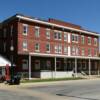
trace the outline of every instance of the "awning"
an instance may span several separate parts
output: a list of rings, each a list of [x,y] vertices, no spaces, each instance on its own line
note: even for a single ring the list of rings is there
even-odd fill
[[[10,61],[9,61],[0,55],[0,67],[6,66],[7,65],[11,66],[11,65]]]

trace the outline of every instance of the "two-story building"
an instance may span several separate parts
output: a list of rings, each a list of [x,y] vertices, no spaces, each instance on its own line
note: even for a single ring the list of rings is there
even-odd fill
[[[42,78],[55,78],[68,77],[72,77],[74,72],[76,76],[80,73],[84,73],[89,75],[93,75],[97,74],[99,75],[100,68],[99,66],[99,62],[100,58],[98,57],[99,51],[99,34],[94,32],[88,31],[82,28],[81,26],[61,21],[55,19],[43,20],[26,16],[19,14],[17,14],[13,16],[2,22],[2,41],[3,47],[2,54],[6,56],[9,60],[13,61],[16,66],[16,72],[18,72],[29,78],[37,77]],[[12,53],[11,48],[13,48],[13,52]]]

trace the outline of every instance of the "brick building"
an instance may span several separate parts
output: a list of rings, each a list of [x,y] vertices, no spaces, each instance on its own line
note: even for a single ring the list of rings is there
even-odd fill
[[[99,76],[99,62],[100,58],[98,57],[99,53],[99,34],[94,32],[88,31],[84,29],[80,26],[54,19],[44,20],[39,19],[26,16],[19,14],[17,14],[13,16],[2,22],[1,32],[0,36],[2,45],[1,43],[2,48],[0,51],[1,54],[6,57],[10,60],[14,60],[13,61],[16,66],[16,72],[22,73],[21,74],[25,77],[33,78],[32,77],[46,78],[65,77],[70,77],[74,74],[73,73],[77,76],[80,73],[84,73],[89,75],[93,75],[98,74]],[[11,47],[13,46],[14,50],[13,52],[10,51]]]

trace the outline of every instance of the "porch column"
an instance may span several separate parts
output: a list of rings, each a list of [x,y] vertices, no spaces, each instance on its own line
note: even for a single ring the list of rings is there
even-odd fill
[[[75,75],[77,78],[77,59],[75,57]]]
[[[89,58],[89,76],[91,76],[91,63]]]
[[[99,70],[100,70],[99,65],[100,67],[100,61],[98,61],[98,75],[99,77],[100,73],[99,75],[100,71]]]
[[[31,55],[29,55],[29,81],[31,78]]]
[[[56,69],[57,71],[56,66],[56,56],[55,58],[55,72],[54,76],[56,79]]]

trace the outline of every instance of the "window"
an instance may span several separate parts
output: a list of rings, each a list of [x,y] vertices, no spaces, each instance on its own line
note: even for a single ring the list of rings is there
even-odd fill
[[[23,46],[23,50],[27,50],[27,45],[28,45],[26,40],[24,40],[22,46]]]
[[[68,54],[68,50],[67,46],[64,46],[64,54]]]
[[[89,47],[88,52],[88,56],[91,56],[91,49]]]
[[[35,67],[34,65],[35,70],[40,70],[40,60],[35,60]]]
[[[94,56],[97,56],[97,49],[94,49]]]
[[[35,27],[35,37],[39,37],[40,35],[40,28],[39,27]]]
[[[46,38],[49,39],[50,39],[50,29],[46,29]]]
[[[62,45],[60,44],[56,45],[55,46],[55,53],[62,53]]]
[[[11,37],[13,34],[13,24],[11,27]]]
[[[36,43],[35,46],[35,51],[38,52],[39,52],[40,48],[39,43]]]
[[[97,46],[97,38],[94,38],[94,45]]]
[[[22,68],[23,70],[27,70],[28,68],[28,60],[24,59],[22,62]]]
[[[79,53],[79,49],[80,51],[79,47],[75,46],[72,46],[71,53],[73,55],[77,55],[78,57]]]
[[[85,54],[85,50],[86,49],[82,48],[81,53],[82,56],[86,55]]]
[[[51,61],[48,60],[47,59],[46,64],[48,70],[51,69]]]
[[[47,43],[46,46],[46,52],[50,53],[50,43]]]
[[[71,53],[73,55],[75,55],[75,46],[72,46]]]
[[[7,29],[5,27],[3,31],[4,31],[4,38],[5,38],[7,33]]]
[[[88,37],[88,45],[91,45],[91,37]]]
[[[67,41],[67,33],[64,33],[64,41]]]
[[[76,54],[78,57],[79,53],[79,47],[76,47]]]
[[[61,68],[61,61],[57,61],[56,64],[58,72]]]
[[[81,43],[84,44],[85,42],[85,37],[83,36],[81,36]]]
[[[72,42],[78,42],[78,40],[79,36],[76,34],[72,34]]]
[[[27,24],[23,24],[23,35],[27,35],[28,31],[28,25]]]
[[[54,32],[54,39],[59,40],[63,39],[62,38],[62,36],[61,32]]]

